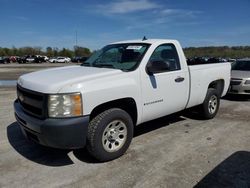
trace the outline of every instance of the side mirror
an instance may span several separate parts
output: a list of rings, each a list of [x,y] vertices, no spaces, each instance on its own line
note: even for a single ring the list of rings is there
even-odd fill
[[[152,61],[148,62],[148,64],[146,66],[146,72],[150,75],[154,75],[152,74],[158,73],[165,72],[170,70],[170,66],[169,62],[165,61],[157,60],[156,61]]]

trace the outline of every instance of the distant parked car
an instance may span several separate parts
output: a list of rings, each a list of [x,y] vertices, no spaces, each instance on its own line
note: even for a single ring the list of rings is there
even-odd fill
[[[0,57],[0,64],[5,64],[10,63],[10,61],[9,57]]]
[[[227,62],[233,63],[236,62],[236,59],[230,58],[229,59],[228,57]]]
[[[57,57],[51,57],[48,61],[51,63],[56,63],[57,61]]]
[[[17,60],[18,63],[21,64],[28,63],[26,61],[27,57],[30,57],[28,56],[21,56],[23,57],[18,57]]]
[[[227,60],[223,58],[213,57],[208,59],[208,63],[220,63],[227,62]]]
[[[56,62],[59,63],[68,63],[72,60],[70,58],[66,57],[57,57]]]
[[[193,58],[188,58],[187,61],[188,64],[191,65],[206,64],[208,60],[208,58],[204,57],[195,57]]]
[[[250,95],[250,58],[246,58],[248,59],[241,59],[232,64],[232,70],[231,77],[230,88],[228,93],[235,94],[246,94]]]
[[[45,56],[37,56],[35,57],[33,62],[37,63],[41,63],[46,62],[45,58],[43,57]]]
[[[227,60],[223,58],[215,57],[192,57],[194,58],[189,58],[187,59],[187,63],[190,65],[207,64],[214,63],[220,63],[227,62]]]
[[[34,55],[30,55],[32,56],[27,56],[26,61],[27,62],[29,62],[30,63],[35,61],[36,56]]]
[[[46,56],[41,56],[44,60],[46,62],[50,59]]]
[[[17,62],[17,61],[19,57],[20,56],[12,56],[9,58],[11,62]]]
[[[79,63],[83,63],[90,57],[82,56],[75,56],[77,57],[73,57],[71,60],[72,62]]]

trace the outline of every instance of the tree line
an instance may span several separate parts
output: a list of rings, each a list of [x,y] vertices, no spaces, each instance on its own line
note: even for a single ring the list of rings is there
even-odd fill
[[[222,46],[218,47],[194,47],[184,48],[184,52],[187,58],[198,57],[214,57],[231,58],[239,58],[250,57],[250,46],[237,46],[231,47],[225,46]]]
[[[49,57],[62,56],[70,57],[70,58],[74,56],[90,56],[91,52],[89,48],[78,46],[74,46],[73,50],[65,48],[60,49],[55,47],[54,48],[50,47],[48,47],[44,50],[43,48],[39,47],[24,47],[18,48],[14,47],[10,48],[1,48],[0,46],[0,56],[15,56],[36,55],[45,55]],[[239,58],[250,57],[250,46],[239,46],[229,47],[227,46],[215,47],[211,46],[213,47],[191,47],[185,48],[183,49],[185,54],[187,58],[196,57],[214,57],[235,58]]]
[[[17,56],[34,55],[45,55],[49,57],[63,56],[73,58],[71,57],[78,56],[90,56],[91,52],[89,48],[78,46],[74,46],[74,48],[73,50],[65,48],[60,49],[55,47],[54,48],[50,47],[47,47],[45,50],[41,47],[24,47],[18,48],[14,47],[10,48],[1,48],[0,46],[0,56]]]

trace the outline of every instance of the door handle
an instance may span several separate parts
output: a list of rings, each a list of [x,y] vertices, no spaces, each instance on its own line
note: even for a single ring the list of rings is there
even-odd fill
[[[182,77],[181,77],[177,77],[175,80],[175,82],[182,82],[186,79]]]

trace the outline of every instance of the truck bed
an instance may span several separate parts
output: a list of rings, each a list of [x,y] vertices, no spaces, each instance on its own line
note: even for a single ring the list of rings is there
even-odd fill
[[[225,80],[224,86],[225,86],[221,96],[223,96],[226,94],[228,86],[229,86],[230,79],[226,80],[222,78],[230,78],[231,64],[229,63],[218,63],[214,64],[201,64],[193,66],[188,66],[190,77],[190,87],[189,100],[187,106],[187,108],[194,106],[195,106],[202,103],[206,95],[207,90],[208,86],[204,83],[210,83],[215,80]]]

